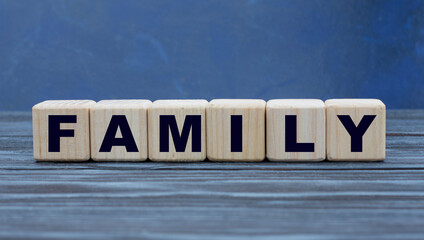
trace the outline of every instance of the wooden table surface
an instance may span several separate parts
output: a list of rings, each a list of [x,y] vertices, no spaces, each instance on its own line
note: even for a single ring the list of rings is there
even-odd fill
[[[383,162],[356,162],[280,163],[265,162],[257,163],[154,163],[149,161],[138,163],[36,163],[32,155],[32,137],[31,112],[0,112],[0,238],[101,239],[119,238],[124,239],[270,239],[424,239],[424,110],[404,110],[387,112],[387,159]]]

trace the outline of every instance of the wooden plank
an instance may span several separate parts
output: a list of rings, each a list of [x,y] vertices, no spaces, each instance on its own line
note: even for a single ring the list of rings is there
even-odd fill
[[[341,239],[361,238],[378,239],[422,239],[424,235],[423,221],[424,217],[424,111],[387,111],[387,159],[383,162],[349,162],[290,163],[274,162],[247,163],[243,162],[217,163],[208,161],[196,163],[162,163],[149,161],[137,163],[102,163],[90,161],[83,163],[65,163],[35,162],[32,155],[31,113],[10,113],[0,112],[0,238],[103,239],[121,238],[166,239],[281,239]]]
[[[172,169],[160,171],[117,170],[100,168],[100,169],[82,171],[69,169],[52,171],[36,170],[30,173],[17,171],[7,177],[0,175],[0,188],[9,193],[0,197],[0,204],[7,207],[0,208],[1,217],[0,228],[8,227],[1,237],[9,237],[16,233],[41,236],[47,231],[56,237],[97,238],[116,236],[132,236],[173,239],[194,238],[209,238],[213,236],[227,237],[238,239],[254,234],[258,238],[262,236],[274,237],[284,234],[300,237],[338,237],[353,234],[357,237],[383,236],[389,239],[418,237],[422,231],[422,219],[424,215],[424,195],[421,190],[424,183],[423,172],[418,170],[382,171],[351,170],[317,171],[267,171],[245,170],[240,171],[204,170],[180,171]]]
[[[386,134],[390,136],[393,135],[399,135],[399,134],[411,136],[424,136],[424,110],[388,110],[387,113],[387,124]]]

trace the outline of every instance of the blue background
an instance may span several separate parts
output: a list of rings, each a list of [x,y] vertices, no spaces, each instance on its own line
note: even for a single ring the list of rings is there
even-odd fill
[[[326,0],[322,1],[242,0],[203,1],[195,0],[153,0],[149,1],[0,1],[0,110],[29,110],[35,103],[48,99],[78,99],[145,98],[153,100],[175,98],[261,98],[266,100],[274,98],[378,98],[384,101],[388,108],[424,108],[424,1],[350,1]]]

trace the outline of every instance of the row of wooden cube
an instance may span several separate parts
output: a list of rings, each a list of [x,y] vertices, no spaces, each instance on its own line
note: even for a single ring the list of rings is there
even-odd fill
[[[376,161],[385,159],[385,106],[380,100],[370,99],[332,99],[325,102],[314,99],[281,99],[268,101],[248,99],[219,99],[208,102],[204,100],[160,100],[153,102],[146,100],[104,100],[96,103],[90,100],[68,100],[46,101],[33,106],[33,135],[34,159],[41,161],[85,161],[91,158],[96,161],[142,161],[148,158],[154,161],[202,161],[207,158],[212,161],[262,161],[266,157],[271,161],[320,161],[326,159],[333,161]]]

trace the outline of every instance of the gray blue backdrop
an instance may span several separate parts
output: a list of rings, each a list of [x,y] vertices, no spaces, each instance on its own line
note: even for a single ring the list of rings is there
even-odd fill
[[[187,98],[260,98],[264,99],[283,98],[381,98],[389,108],[424,108],[424,1],[325,0],[321,1],[245,0],[204,1],[198,0],[106,1],[34,1],[0,1],[0,110],[29,110],[35,103],[47,99],[81,99],[142,98],[152,99]]]

